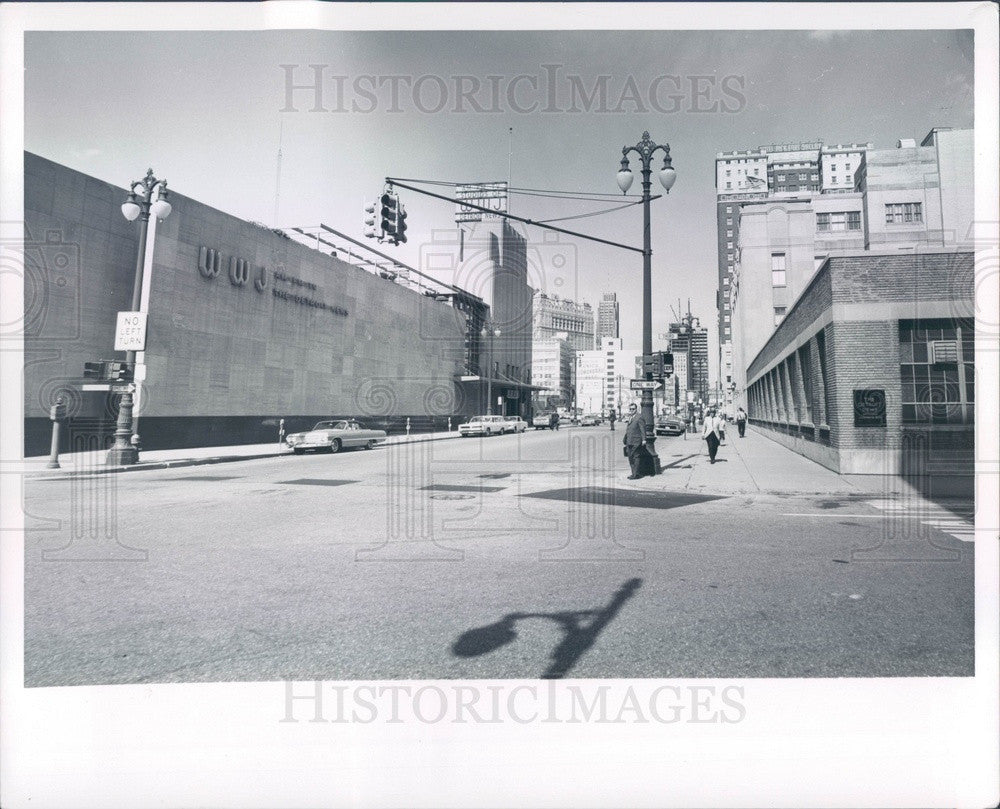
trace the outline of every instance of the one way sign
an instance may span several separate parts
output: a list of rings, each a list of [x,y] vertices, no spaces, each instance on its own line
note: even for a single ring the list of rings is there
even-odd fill
[[[661,380],[653,380],[634,379],[630,380],[630,390],[656,390],[663,386]]]

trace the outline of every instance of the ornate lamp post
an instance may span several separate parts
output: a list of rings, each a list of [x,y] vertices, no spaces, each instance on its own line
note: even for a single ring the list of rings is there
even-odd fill
[[[163,221],[173,209],[167,199],[167,181],[156,179],[151,168],[143,179],[132,183],[126,200],[121,207],[122,213],[128,221],[140,220],[139,243],[131,307],[131,311],[140,311],[147,236],[150,213]],[[115,443],[108,451],[106,465],[127,465],[138,463],[138,435],[133,435],[133,393],[127,392],[121,395],[115,434]],[[126,351],[126,362],[134,369],[136,351]],[[153,199],[154,192],[158,195]]]
[[[638,153],[641,163],[644,228],[643,233],[643,353],[646,357],[652,353],[651,253],[650,216],[651,162],[656,151],[664,151],[664,164],[658,174],[661,183],[668,194],[676,179],[676,172],[672,166],[669,144],[658,145],[653,142],[646,131],[637,145],[623,147],[621,165],[617,175],[617,182],[623,194],[627,192],[633,181],[634,177],[630,169],[628,156],[630,152]],[[646,447],[652,457],[655,475],[661,473],[661,464],[655,449],[653,392],[645,388],[641,398],[641,409],[646,431]],[[652,380],[652,371],[646,371],[646,380]]]
[[[492,386],[492,379],[494,356],[494,338],[500,336],[501,330],[493,327],[492,320],[489,320],[481,332],[482,336],[489,336],[489,362],[487,368],[487,404],[486,415],[493,415]]]

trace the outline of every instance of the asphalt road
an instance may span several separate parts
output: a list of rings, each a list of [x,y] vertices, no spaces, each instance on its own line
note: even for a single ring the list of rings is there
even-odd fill
[[[645,678],[955,676],[973,674],[973,547],[937,530],[924,537],[893,537],[888,519],[861,501],[775,494],[743,495],[643,488],[629,482],[619,436],[600,428],[576,428],[483,439],[459,439],[328,454],[26,483],[25,681],[28,686],[305,679]],[[708,461],[679,436],[657,442],[670,481],[671,470]],[[882,554],[901,543],[909,552]]]

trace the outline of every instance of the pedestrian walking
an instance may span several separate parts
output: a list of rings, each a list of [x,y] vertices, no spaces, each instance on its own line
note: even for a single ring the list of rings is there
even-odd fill
[[[616,413],[615,409],[611,408],[609,411],[609,415],[610,429],[612,432],[615,431]]]
[[[713,465],[716,461],[716,456],[720,442],[718,431],[718,426],[719,422],[715,415],[713,410],[709,410],[704,419],[703,426],[703,439],[707,442],[710,461]]]
[[[745,436],[745,432],[747,420],[747,412],[741,407],[738,408],[735,419],[737,425],[739,437],[742,438]]]
[[[643,477],[646,473],[643,469],[644,462],[648,455],[645,448],[645,439],[646,427],[645,422],[635,403],[629,406],[628,420],[623,439],[624,453],[629,460],[631,473],[628,479],[633,480]]]
[[[727,423],[726,413],[722,412],[717,417],[717,427],[720,443],[722,445],[725,441],[725,431]]]
[[[558,412],[554,412],[550,414],[549,422],[549,426],[551,430],[559,430],[559,422],[560,418]]]

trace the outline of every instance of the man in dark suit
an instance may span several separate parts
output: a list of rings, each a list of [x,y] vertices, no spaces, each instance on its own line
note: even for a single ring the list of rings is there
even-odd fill
[[[642,471],[643,461],[645,457],[645,423],[636,405],[632,403],[629,408],[629,418],[623,441],[632,472],[628,479],[633,480],[645,476]]]

